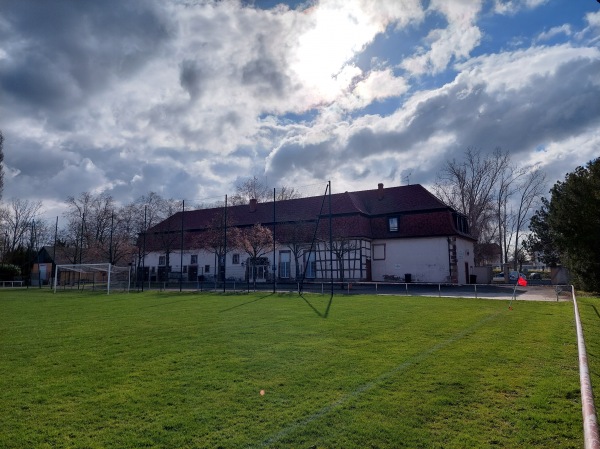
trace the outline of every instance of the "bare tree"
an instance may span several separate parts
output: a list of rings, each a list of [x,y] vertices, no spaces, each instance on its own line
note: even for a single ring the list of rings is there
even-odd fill
[[[464,162],[458,162],[454,159],[447,162],[438,175],[438,179],[434,187],[434,191],[445,203],[467,216],[471,233],[474,237],[478,238],[483,230],[488,226],[493,216],[493,206],[494,190],[498,180],[509,161],[508,153],[504,153],[498,148],[490,157],[482,157],[480,151],[469,147],[465,152]]]
[[[516,190],[518,195],[516,203],[517,205],[514,217],[514,232],[515,236],[514,255],[514,268],[516,271],[518,262],[520,260],[519,255],[524,253],[519,245],[519,240],[520,232],[524,230],[531,217],[533,210],[537,207],[542,196],[546,189],[546,177],[545,173],[541,172],[539,168],[533,168],[523,177]]]
[[[435,188],[436,194],[449,205],[468,217],[471,233],[479,241],[475,248],[475,260],[481,260],[480,248],[489,247],[490,242],[500,245],[501,263],[508,262],[511,251],[516,265],[520,246],[519,237],[530,217],[532,209],[540,198],[545,186],[545,175],[538,169],[527,166],[518,166],[511,164],[510,154],[498,148],[488,157],[482,157],[479,151],[468,148],[465,153],[464,162],[448,161],[440,173]]]
[[[273,188],[270,188],[256,176],[244,179],[237,182],[235,188],[236,192],[230,199],[230,205],[241,205],[248,204],[251,199],[255,199],[259,202],[273,201]],[[298,198],[302,195],[293,187],[284,186],[279,188],[275,189],[275,200],[280,201]]]
[[[458,163],[455,159],[447,162],[438,174],[438,179],[434,187],[435,194],[451,207],[467,216],[471,235],[481,243],[489,243],[486,240],[500,234],[498,228],[494,233],[494,220],[496,215],[494,201],[497,194],[497,185],[509,164],[510,160],[508,153],[498,148],[489,157],[483,157],[478,149],[468,148],[465,152],[463,161]],[[478,245],[475,249],[475,258],[478,259]]]
[[[299,198],[302,197],[300,193],[296,188],[287,186],[282,186],[276,190],[276,195],[275,197],[276,201],[281,201]]]
[[[28,247],[31,237],[32,223],[37,220],[39,212],[42,206],[41,202],[37,202],[20,199],[12,199],[10,203],[2,209],[1,213],[3,217],[2,224],[4,236],[7,248],[7,252],[13,252],[19,247],[23,248]]]
[[[273,247],[274,242],[271,230],[259,224],[256,224],[250,228],[241,229],[239,239],[237,246],[249,256],[249,263],[252,264],[252,268],[251,272],[254,284],[256,287],[256,264],[257,260],[269,252]]]
[[[230,199],[231,205],[239,205],[248,204],[251,199],[255,199],[260,202],[267,201],[272,197],[271,192],[267,185],[260,180],[257,176],[255,176],[237,182],[235,188],[236,192]]]
[[[114,219],[116,212],[116,207],[113,199],[110,195],[103,193],[96,195],[89,192],[83,192],[76,198],[72,196],[67,198],[66,203],[68,208],[64,215],[67,219],[67,245],[76,247],[79,253],[79,261],[83,260],[85,253],[85,258],[91,261],[112,261],[111,239],[114,235]]]

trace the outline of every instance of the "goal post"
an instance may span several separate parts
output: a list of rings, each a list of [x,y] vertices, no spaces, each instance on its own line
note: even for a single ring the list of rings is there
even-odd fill
[[[80,290],[105,291],[110,294],[111,290],[117,290],[129,292],[131,280],[131,267],[122,267],[106,263],[93,263],[91,264],[60,264],[55,266],[54,285],[54,293],[56,293],[59,285],[65,289],[68,287]]]

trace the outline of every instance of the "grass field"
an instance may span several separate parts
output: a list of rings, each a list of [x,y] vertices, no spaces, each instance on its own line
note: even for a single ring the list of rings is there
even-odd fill
[[[0,447],[5,448],[356,448],[583,448],[576,340],[572,302],[516,302],[509,311],[507,301],[387,296],[308,296],[265,294],[154,293],[104,294],[31,290],[0,290]],[[591,299],[580,305],[584,327],[598,326],[600,318]],[[590,351],[600,355],[600,336],[587,341]]]

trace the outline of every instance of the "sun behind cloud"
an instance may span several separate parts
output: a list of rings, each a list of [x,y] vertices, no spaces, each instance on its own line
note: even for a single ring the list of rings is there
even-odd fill
[[[302,84],[326,101],[334,98],[343,90],[347,88],[355,77],[361,74],[360,69],[353,64],[352,60],[376,35],[384,30],[386,23],[374,20],[364,11],[362,2],[352,1],[341,2],[337,1],[323,1],[318,8],[313,7],[305,11],[305,32],[297,38],[297,46],[294,53],[290,58],[291,62],[290,69]]]

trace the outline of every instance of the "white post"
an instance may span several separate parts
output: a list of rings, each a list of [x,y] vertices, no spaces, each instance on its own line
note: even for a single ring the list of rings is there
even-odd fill
[[[54,293],[56,293],[57,285],[57,279],[58,267],[58,263],[55,267],[54,285]]]
[[[108,280],[107,291],[107,295],[110,294],[110,290],[111,272],[111,266],[112,266],[109,262],[108,267]]]

